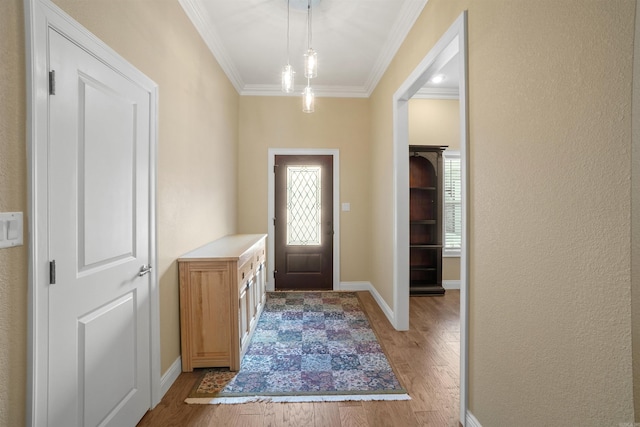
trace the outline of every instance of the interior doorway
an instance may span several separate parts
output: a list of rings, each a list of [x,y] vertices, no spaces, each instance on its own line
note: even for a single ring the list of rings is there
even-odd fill
[[[156,263],[155,221],[157,120],[157,85],[48,0],[26,1],[28,77],[30,208],[29,340],[26,425],[133,425],[161,398],[159,309]]]
[[[409,266],[409,165],[407,151],[409,143],[408,120],[409,101],[428,81],[431,77],[455,56],[459,55],[458,68],[459,82],[460,146],[461,180],[461,239],[460,262],[460,422],[466,426],[468,362],[468,318],[469,256],[467,212],[469,203],[468,184],[468,149],[467,70],[467,14],[465,10],[456,20],[438,41],[394,94],[393,101],[394,177],[394,193],[395,197],[394,216],[396,247],[394,254],[394,326],[399,330],[409,330],[409,269],[405,266]]]

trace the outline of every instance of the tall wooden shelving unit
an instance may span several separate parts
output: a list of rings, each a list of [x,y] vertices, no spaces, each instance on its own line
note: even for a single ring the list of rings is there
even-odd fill
[[[447,146],[409,146],[410,193],[410,296],[444,295],[445,291],[442,285],[443,213],[443,164],[442,153]]]

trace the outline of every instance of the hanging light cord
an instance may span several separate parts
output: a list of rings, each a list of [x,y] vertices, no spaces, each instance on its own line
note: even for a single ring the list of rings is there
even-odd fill
[[[290,53],[289,55],[290,49],[290,0],[287,0],[287,65],[291,64],[290,63]]]
[[[308,23],[307,21],[308,27],[308,49],[312,48],[311,47],[312,35],[312,21],[311,17],[312,11],[311,4],[311,0],[308,0]]]

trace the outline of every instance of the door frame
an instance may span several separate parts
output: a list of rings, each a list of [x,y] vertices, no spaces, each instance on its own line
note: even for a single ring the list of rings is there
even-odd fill
[[[275,212],[275,177],[274,168],[276,155],[331,155],[333,158],[333,224],[334,228],[333,241],[333,279],[332,290],[339,289],[340,279],[340,210],[339,206],[340,196],[339,191],[340,187],[339,176],[339,149],[306,149],[284,148],[268,148],[268,209],[267,216],[268,228],[267,251],[267,262],[268,266],[267,275],[267,291],[275,291],[275,283],[273,273],[275,269],[275,228],[274,224]]]
[[[48,380],[48,282],[49,278],[48,263],[49,230],[48,217],[48,119],[49,115],[48,90],[48,31],[50,27],[63,34],[84,50],[109,67],[143,88],[150,94],[149,211],[150,264],[155,267],[150,273],[149,305],[150,309],[150,378],[151,398],[149,408],[156,406],[162,398],[161,391],[159,309],[156,234],[156,186],[158,110],[158,87],[155,83],[49,0],[24,0],[27,71],[27,135],[29,244],[28,285],[29,290],[28,303],[27,371],[26,426],[47,426]]]
[[[463,11],[396,91],[393,97],[393,122],[394,206],[394,248],[393,253],[394,327],[399,330],[409,330],[409,158],[407,154],[407,148],[409,144],[408,123],[409,101],[426,82],[431,72],[436,69],[457,53],[460,53],[459,70],[460,157],[461,163],[462,225],[461,229],[462,245],[460,257],[460,390],[460,422],[465,426],[467,421],[468,391],[468,374],[469,368],[468,355],[469,305],[469,253],[468,212],[470,203],[469,190],[469,169],[468,90],[467,12]]]

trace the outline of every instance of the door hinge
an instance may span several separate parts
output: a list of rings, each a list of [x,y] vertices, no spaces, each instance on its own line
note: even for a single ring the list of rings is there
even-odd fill
[[[55,70],[51,70],[49,73],[49,94],[51,95],[55,95]]]
[[[50,284],[56,284],[56,262],[57,261],[54,260],[50,261],[49,271],[50,275]]]
[[[274,216],[273,220],[273,224],[275,227],[276,223],[276,219]]]

